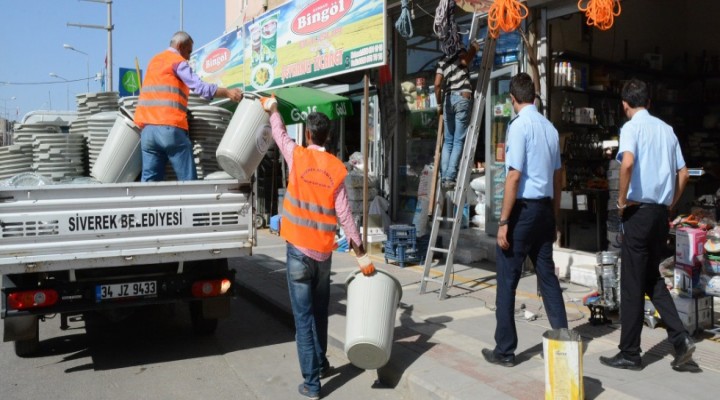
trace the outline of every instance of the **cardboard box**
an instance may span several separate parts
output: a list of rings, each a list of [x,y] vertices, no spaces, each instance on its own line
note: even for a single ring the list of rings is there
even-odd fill
[[[696,263],[697,257],[703,254],[703,247],[706,240],[706,233],[704,230],[693,228],[679,228],[676,232],[676,263],[687,265],[693,265]]]
[[[699,311],[696,313],[685,313],[679,312],[678,315],[683,323],[688,332],[692,335],[697,331],[701,329],[711,329],[713,326],[713,318],[712,313],[710,308],[705,310]]]
[[[679,296],[675,293],[671,292],[676,308],[679,313],[683,313],[688,314],[692,313],[706,310],[711,308],[713,300],[713,296],[706,296],[700,295],[694,298],[688,298]]]
[[[700,282],[701,267],[698,265],[685,265],[676,263],[674,271],[674,288],[678,295],[682,297],[694,297],[702,293],[702,289],[699,284]]]

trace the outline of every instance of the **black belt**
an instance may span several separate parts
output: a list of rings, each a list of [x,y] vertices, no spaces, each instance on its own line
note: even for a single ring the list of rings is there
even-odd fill
[[[544,197],[542,198],[534,199],[520,198],[516,199],[516,203],[519,204],[541,203],[545,203],[550,204],[552,199],[552,198],[548,197]]]
[[[648,208],[667,209],[668,207],[667,205],[655,203],[638,203],[640,204],[635,204],[628,207]]]

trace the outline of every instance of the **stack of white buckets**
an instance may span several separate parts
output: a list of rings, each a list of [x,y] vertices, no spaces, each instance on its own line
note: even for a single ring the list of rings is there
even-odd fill
[[[272,137],[267,113],[263,109],[259,100],[247,96],[240,102],[216,151],[216,156],[219,166],[234,178],[242,182],[248,182],[264,156],[272,142]],[[91,171],[91,176],[103,183],[113,183],[134,181],[142,170],[142,160],[140,138],[141,129],[133,122],[131,113],[121,108],[105,143]]]

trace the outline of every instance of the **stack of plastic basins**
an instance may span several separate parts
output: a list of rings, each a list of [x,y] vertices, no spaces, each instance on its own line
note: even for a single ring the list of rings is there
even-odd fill
[[[417,244],[416,229],[413,225],[391,225],[389,228],[388,238],[385,244],[385,249],[384,254],[386,264],[388,261],[397,262],[399,266],[404,268],[406,263],[416,263],[420,262],[420,257]]]

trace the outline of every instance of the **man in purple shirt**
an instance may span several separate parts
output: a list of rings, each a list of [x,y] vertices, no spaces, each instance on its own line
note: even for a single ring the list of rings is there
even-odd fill
[[[197,179],[191,142],[188,135],[187,112],[187,89],[207,99],[222,97],[238,102],[242,99],[242,91],[237,88],[230,89],[203,82],[194,72],[187,62],[193,49],[193,39],[185,32],[180,31],[174,34],[167,50],[155,56],[148,67],[136,113],[136,121],[143,129],[141,135],[142,161],[142,181],[164,181],[166,163],[170,161],[179,181]],[[168,80],[167,72],[170,68],[180,83],[179,89],[173,79]]]

